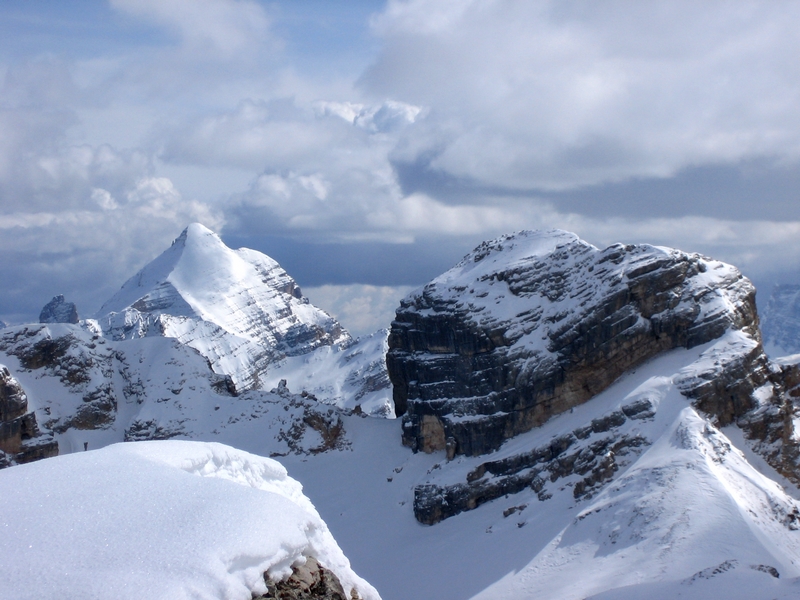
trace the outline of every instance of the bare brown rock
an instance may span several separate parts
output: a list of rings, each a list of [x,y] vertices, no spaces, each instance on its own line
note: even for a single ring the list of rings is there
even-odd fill
[[[58,446],[51,433],[40,431],[35,414],[28,411],[27,396],[19,383],[11,374],[6,366],[0,364],[0,468],[58,455]]]
[[[274,581],[265,573],[265,580],[268,589],[268,593],[258,596],[254,596],[254,600],[358,600],[357,592],[353,595],[346,594],[337,576],[331,571],[323,566],[313,557],[308,557],[305,564],[295,567],[291,576],[284,581]]]

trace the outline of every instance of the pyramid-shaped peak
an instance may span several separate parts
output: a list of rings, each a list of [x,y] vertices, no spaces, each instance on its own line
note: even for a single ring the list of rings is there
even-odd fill
[[[218,372],[232,375],[237,387],[258,385],[258,374],[271,361],[286,355],[303,354],[321,346],[350,342],[350,336],[332,316],[310,304],[295,282],[277,262],[262,253],[247,249],[234,250],[226,246],[216,233],[199,223],[193,223],[186,228],[172,245],[127,281],[117,293],[101,307],[97,317],[105,334],[116,339],[156,335],[174,337],[190,345],[207,357]]]
[[[221,241],[218,235],[210,229],[199,222],[195,222],[187,226],[174,242],[192,240],[197,240],[207,238],[212,238]]]

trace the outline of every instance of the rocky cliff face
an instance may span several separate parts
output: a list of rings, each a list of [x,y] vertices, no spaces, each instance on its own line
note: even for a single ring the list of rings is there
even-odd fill
[[[546,501],[558,490],[571,487],[575,499],[590,498],[622,468],[632,463],[658,439],[659,412],[664,404],[688,406],[689,402],[709,419],[709,427],[734,421],[742,430],[751,447],[779,472],[795,483],[800,482],[800,448],[793,422],[799,417],[800,371],[796,365],[775,365],[769,363],[759,343],[744,331],[730,330],[717,340],[690,351],[683,350],[654,359],[595,397],[583,408],[584,416],[577,409],[536,429],[509,441],[496,451],[484,456],[460,459],[441,467],[441,474],[415,488],[414,514],[421,523],[431,524],[498,498],[533,490],[539,501]]]
[[[452,269],[402,301],[390,331],[387,365],[394,388],[396,413],[403,416],[403,442],[414,449],[428,452],[446,449],[452,454],[480,455],[497,449],[504,441],[594,397],[630,369],[667,350],[680,347],[690,348],[718,338],[728,329],[740,330],[759,340],[754,287],[733,267],[695,254],[645,245],[614,245],[602,251],[567,232],[553,230],[542,232],[522,232],[482,244]],[[753,407],[747,398],[719,400],[718,417],[723,425]]]
[[[34,412],[28,412],[28,403],[27,396],[19,383],[12,375],[6,365],[0,365],[0,468],[58,455],[58,445],[51,433],[40,431]]]

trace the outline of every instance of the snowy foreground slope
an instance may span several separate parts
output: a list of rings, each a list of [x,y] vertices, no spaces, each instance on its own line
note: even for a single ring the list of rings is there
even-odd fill
[[[336,574],[348,596],[353,589],[364,599],[379,599],[377,592],[351,570],[348,562],[299,484],[277,462],[221,445],[190,442],[152,442],[111,446],[97,451],[58,457],[5,470],[0,478],[3,511],[0,515],[0,598],[18,600],[29,598],[210,599],[247,599],[267,591],[264,572],[276,581],[291,574],[293,567],[312,557]]]

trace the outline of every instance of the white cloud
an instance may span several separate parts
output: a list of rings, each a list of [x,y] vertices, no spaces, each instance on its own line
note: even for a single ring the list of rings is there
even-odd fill
[[[375,22],[375,31],[386,41],[383,53],[361,81],[367,90],[431,108],[425,123],[422,142],[411,143],[409,161],[421,155],[432,155],[430,166],[455,176],[506,187],[559,189],[635,177],[671,175],[683,167],[767,157],[796,162],[800,157],[800,103],[797,98],[800,67],[793,57],[800,53],[800,6],[795,3],[662,1],[634,4],[622,1],[598,4],[575,1],[543,1],[439,2],[416,0],[407,2],[393,1]]]
[[[103,188],[94,188],[89,195],[88,208],[0,213],[0,275],[7,284],[5,302],[16,306],[16,310],[34,312],[30,304],[40,301],[42,306],[51,295],[65,292],[77,302],[82,316],[94,310],[130,276],[169,245],[188,223],[198,221],[219,230],[223,223],[221,215],[201,202],[182,198],[168,179],[144,177],[117,199]]]
[[[209,55],[220,55],[226,59],[252,50],[266,41],[270,36],[270,22],[264,10],[258,3],[247,0],[111,0],[111,6],[134,16],[145,18],[167,27],[179,33],[181,40],[188,50]]]
[[[55,281],[100,274],[117,284],[171,240],[190,220],[199,220],[243,241],[273,234],[311,241],[461,244],[518,229],[557,226],[572,230],[600,245],[615,241],[650,242],[703,251],[751,270],[796,269],[800,261],[795,213],[785,223],[687,216],[686,202],[673,218],[593,217],[574,213],[541,199],[541,188],[575,188],[600,182],[669,176],[682,168],[740,163],[797,165],[800,156],[800,43],[800,4],[785,2],[606,1],[438,0],[390,1],[371,27],[383,45],[359,83],[335,74],[309,76],[288,63],[271,16],[281,17],[279,7],[248,0],[111,0],[117,13],[175,33],[168,43],[158,36],[98,56],[25,58],[0,64],[0,261],[6,281],[25,276]],[[351,295],[350,315],[372,314]],[[327,55],[314,58],[325,72]]]
[[[302,290],[312,303],[331,314],[353,335],[357,337],[372,333],[382,328],[388,328],[395,315],[395,311],[399,305],[400,300],[414,288],[410,286],[380,286],[356,284],[352,285],[327,285],[306,288]]]

